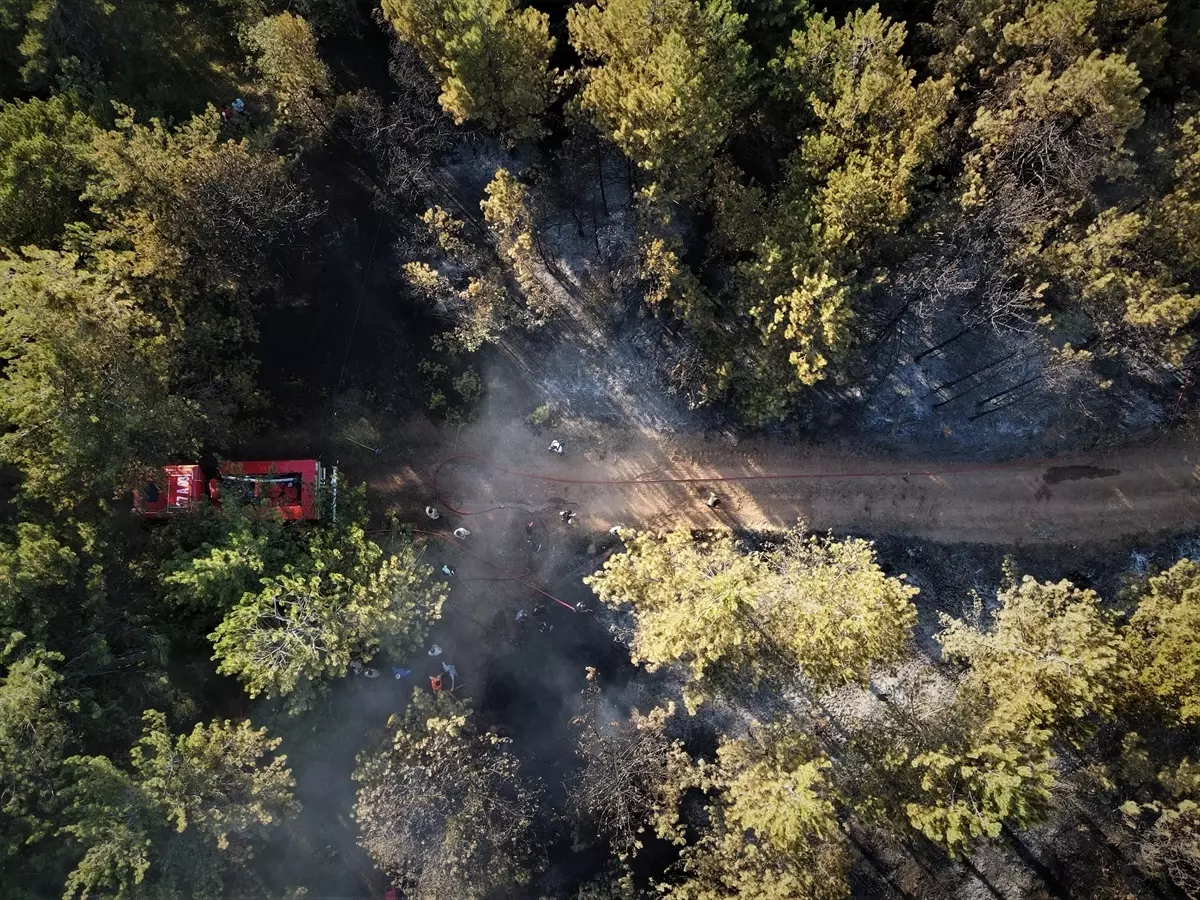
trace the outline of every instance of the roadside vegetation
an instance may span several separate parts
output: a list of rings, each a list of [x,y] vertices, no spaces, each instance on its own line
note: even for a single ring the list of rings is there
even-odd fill
[[[129,516],[130,494],[172,464],[266,441],[305,401],[349,429],[346,371],[365,293],[377,289],[404,324],[377,381],[352,387],[392,415],[423,414],[452,434],[488,404],[487,354],[554,339],[568,321],[654,320],[672,341],[648,366],[664,375],[661,394],[736,429],[788,428],[884,391],[900,404],[922,365],[960,352],[964,361],[928,377],[930,405],[964,404],[963,421],[1004,421],[1024,404],[1069,418],[1081,445],[1122,443],[1141,425],[1190,427],[1200,292],[1200,12],[1185,0],[931,0],[917,4],[696,0],[597,0],[551,10],[511,0],[0,0],[0,835],[0,899],[302,897],[313,888],[281,862],[333,844],[306,831],[292,766],[314,735],[338,729],[328,699],[354,668],[420,656],[453,599],[417,528],[380,514],[350,464],[334,519],[294,523],[227,505],[152,527]],[[360,735],[355,764],[335,773],[354,801],[339,821],[365,855],[324,859],[350,891],[408,897],[744,900],[848,898],[865,868],[897,895],[954,896],[937,875],[1001,845],[1025,860],[1032,830],[1070,815],[1097,825],[1066,852],[1073,885],[1100,897],[1200,895],[1200,564],[1187,557],[1108,591],[1005,569],[998,590],[952,598],[966,613],[921,631],[917,588],[863,537],[811,534],[802,526],[772,535],[617,528],[612,553],[571,575],[626,651],[637,693],[590,670],[569,722],[575,753],[565,785],[545,778],[503,726],[451,693],[406,692],[386,726]],[[571,409],[554,396],[519,413],[540,441]],[[547,847],[563,836],[588,863],[556,875]],[[889,882],[903,853],[935,873],[916,886]],[[364,417],[350,442],[378,456],[378,434]],[[334,362],[295,362],[315,344]]]

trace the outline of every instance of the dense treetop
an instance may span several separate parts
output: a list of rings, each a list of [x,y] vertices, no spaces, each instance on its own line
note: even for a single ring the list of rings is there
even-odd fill
[[[289,524],[262,507],[206,509],[156,528],[129,517],[130,495],[172,462],[209,459],[272,439],[328,447],[343,378],[275,370],[288,334],[307,329],[329,344],[360,326],[349,301],[361,277],[400,312],[389,415],[420,395],[436,419],[462,423],[485,391],[478,364],[523,329],[550,335],[567,311],[601,331],[615,317],[656,316],[678,351],[664,367],[681,398],[751,427],[812,421],[819,402],[879,388],[875,359],[898,334],[971,334],[1024,358],[1030,383],[1075,385],[1061,397],[1093,418],[1081,442],[1109,427],[1084,401],[1143,389],[1149,407],[1180,410],[1195,363],[1200,292],[1200,9],[1182,0],[941,0],[908,6],[745,0],[595,0],[552,9],[517,0],[0,0],[0,869],[0,898],[300,896],[305,889],[278,861],[313,857],[343,827],[365,855],[410,897],[562,895],[544,848],[566,832],[609,864],[580,899],[764,900],[847,897],[867,844],[961,857],[1089,807],[1126,853],[1112,896],[1176,889],[1200,897],[1200,565],[1189,559],[1126,580],[1122,590],[1005,572],[1000,586],[953,598],[859,536],[619,529],[604,565],[584,579],[627,644],[641,696],[589,673],[562,774],[523,763],[534,750],[454,696],[418,692],[342,754],[344,818],[308,833],[295,792],[308,754],[341,725],[329,711],[352,666],[407,659],[424,646],[448,596],[421,542],[343,480],[339,518]],[[595,244],[597,266],[554,256],[570,240]],[[650,847],[662,866],[632,865]],[[931,606],[965,612],[933,622]]]

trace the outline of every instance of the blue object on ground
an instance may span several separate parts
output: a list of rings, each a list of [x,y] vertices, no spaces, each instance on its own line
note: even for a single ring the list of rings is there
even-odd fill
[[[411,675],[411,670],[396,666],[392,666],[392,670],[396,681]]]

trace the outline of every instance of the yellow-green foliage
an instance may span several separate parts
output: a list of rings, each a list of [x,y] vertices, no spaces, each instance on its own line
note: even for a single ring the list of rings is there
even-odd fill
[[[905,806],[909,822],[915,829],[954,854],[965,851],[980,838],[997,838],[1006,822],[1020,828],[1041,818],[1049,804],[1054,779],[1050,766],[1052,759],[1045,736],[993,731],[981,729],[963,734],[964,741],[956,745],[944,745],[914,756],[909,764],[920,780],[921,794]]]
[[[252,61],[274,101],[279,120],[293,128],[303,139],[315,141],[322,137],[330,124],[331,75],[318,54],[316,40],[309,22],[301,16],[283,12],[263,19],[242,33],[242,43],[252,55]]]
[[[288,697],[291,712],[302,711],[311,701],[312,687],[322,679],[343,676],[352,658],[368,659],[381,648],[400,654],[409,652],[423,640],[431,623],[440,616],[444,585],[432,580],[433,571],[420,563],[412,547],[404,544],[387,554],[355,524],[335,531],[314,531],[282,569],[260,579],[255,588],[245,593],[210,635],[218,672],[239,678],[250,696]]]
[[[540,280],[538,269],[538,253],[535,240],[535,227],[528,190],[505,169],[498,169],[493,179],[485,188],[486,198],[480,203],[485,220],[491,225],[498,238],[500,254],[511,268],[514,277],[522,289],[528,308],[537,321],[543,321],[553,312],[553,299]]]
[[[645,300],[652,305],[669,304],[673,314],[690,323],[701,325],[711,321],[713,314],[712,300],[692,271],[679,259],[679,246],[662,238],[644,238],[639,247],[638,275],[646,286]]]
[[[749,49],[739,36],[745,20],[726,0],[600,0],[596,6],[576,5],[567,13],[572,45],[589,65],[578,74],[584,85],[579,102],[632,161],[674,192],[689,194],[700,188],[704,172],[733,129],[740,111],[749,99]]]
[[[1172,262],[1159,257],[1154,251],[1147,216],[1137,212],[1123,213],[1111,208],[1098,215],[1078,240],[1064,240],[1052,245],[1046,259],[1055,271],[1070,279],[1078,291],[1080,300],[1092,314],[1101,333],[1106,335],[1129,326],[1147,335],[1156,354],[1171,365],[1181,364],[1195,340],[1184,331],[1200,311],[1200,298],[1173,270]]]
[[[734,897],[746,900],[791,900],[797,898],[836,900],[849,894],[846,878],[849,858],[838,824],[827,774],[830,764],[808,738],[788,724],[765,727],[754,725],[746,737],[722,740],[715,764],[700,764],[692,778],[708,794],[707,824],[698,838],[683,848],[677,869],[681,877],[669,885],[659,886],[670,900],[717,900]]]
[[[907,28],[882,16],[877,7],[852,13],[839,28],[832,19],[817,15],[810,18],[803,31],[797,31],[775,67],[781,78],[776,91],[791,101],[803,104],[818,126],[802,135],[798,159],[792,162],[810,179],[825,183],[813,201],[819,213],[821,243],[827,251],[853,251],[880,234],[894,231],[907,216],[923,167],[930,161],[953,91],[948,78],[918,82],[901,53]]]
[[[871,667],[891,665],[903,659],[909,648],[910,633],[918,618],[912,600],[919,590],[905,582],[905,575],[888,576],[878,567],[872,543],[856,538],[813,537],[804,539],[796,529],[785,536],[783,544],[766,556],[771,575],[762,587],[760,605],[773,639],[780,641],[800,664],[804,675],[822,691],[848,684],[867,685]]]
[[[65,761],[71,776],[61,793],[58,837],[65,838],[75,851],[76,867],[66,876],[64,896],[186,896],[216,900],[272,828],[298,809],[292,794],[294,782],[284,756],[272,755],[281,742],[247,722],[216,721],[197,725],[189,734],[171,735],[162,712],[146,710],[142,737],[130,752],[132,772],[122,769],[105,756],[74,756]],[[171,852],[186,841],[187,854]]]
[[[1006,65],[1020,59],[1044,60],[1060,68],[1075,57],[1085,56],[1095,49],[1120,48],[1137,66],[1144,79],[1156,77],[1166,52],[1164,33],[1166,3],[1161,0],[1120,0],[1106,3],[1095,0],[965,0],[938,3],[931,31],[942,50],[931,59],[934,68],[963,79],[986,82],[1001,73]]]
[[[1164,247],[1164,255],[1176,259],[1184,271],[1200,269],[1200,241],[1196,240],[1196,235],[1200,234],[1200,116],[1193,115],[1179,123],[1179,134],[1174,147],[1174,182],[1171,192],[1164,197],[1161,204],[1161,214],[1154,216],[1152,224],[1157,227],[1158,242]]]
[[[1125,136],[1142,122],[1141,98],[1146,94],[1136,68],[1120,55],[1103,55],[1098,51],[1075,60],[1058,75],[1048,67],[1016,67],[1010,87],[997,107],[981,106],[970,131],[979,148],[967,157],[963,203],[976,205],[1010,181],[1032,184],[1045,203],[1053,203],[1050,213],[1066,217],[1088,193],[1095,178],[1111,177],[1128,172]]]
[[[1076,740],[1086,737],[1097,722],[1111,717],[1121,700],[1128,674],[1128,663],[1113,616],[1103,609],[1093,591],[1077,589],[1068,582],[1040,583],[1028,576],[1001,591],[993,625],[982,631],[960,620],[944,619],[945,629],[937,638],[946,656],[966,663],[965,688],[986,700],[992,710],[988,728],[997,732],[1027,733],[1039,729],[1052,730]]]
[[[764,662],[759,656],[761,638],[755,626],[755,588],[766,573],[760,555],[743,553],[729,534],[721,533],[695,539],[686,530],[677,530],[661,536],[646,532],[622,531],[627,551],[610,557],[599,572],[585,580],[605,603],[612,606],[631,604],[638,624],[631,650],[634,663],[645,663],[650,671],[681,661],[693,685],[703,684],[713,677],[712,669],[738,672],[752,682],[761,678]],[[703,696],[694,685],[689,694],[689,708],[693,710]]]
[[[849,352],[854,333],[853,299],[865,283],[858,271],[867,252],[877,252],[880,240],[897,232],[910,213],[912,200],[935,150],[937,135],[953,92],[947,79],[917,82],[901,53],[906,29],[873,9],[852,13],[841,26],[821,15],[812,16],[772,66],[779,78],[775,93],[798,109],[798,119],[814,123],[787,162],[787,173],[774,196],[763,202],[728,176],[721,178],[720,223],[726,243],[751,257],[738,266],[736,288],[740,305],[757,323],[764,346],[786,364],[792,390],[827,378]],[[783,370],[766,379],[779,385]]]
[[[1144,804],[1129,800],[1120,808],[1131,828],[1144,813],[1157,817],[1142,836],[1141,861],[1148,871],[1157,876],[1168,878],[1189,897],[1196,896],[1200,889],[1200,763],[1186,757],[1177,766],[1160,771],[1157,779],[1167,796],[1166,800],[1153,800]]]
[[[803,675],[822,691],[847,683],[865,683],[871,666],[892,664],[902,656],[916,614],[910,600],[917,590],[881,572],[868,541],[803,538],[797,529],[781,547],[769,553],[747,552],[725,532],[698,537],[679,530],[663,535],[623,532],[627,550],[610,558],[601,571],[585,580],[611,606],[632,605],[637,626],[632,647],[633,659],[652,669],[680,662],[689,676],[684,696],[691,711],[715,690],[730,686],[730,679],[743,683],[785,683]]]
[[[476,119],[512,141],[540,137],[544,130],[542,117],[554,94],[555,71],[548,64],[555,42],[549,35],[548,16],[531,8],[520,9],[515,0],[383,0],[382,9],[401,39],[415,46],[426,64],[440,77],[442,91],[439,101],[457,123]]]
[[[1154,698],[1170,718],[1186,724],[1200,723],[1200,564],[1182,559],[1163,574],[1150,579],[1125,633],[1125,646],[1137,683],[1147,695]]]
[[[1050,731],[1026,726],[1023,730],[995,717],[993,701],[964,685],[955,686],[950,695],[934,681],[917,680],[914,684],[902,680],[886,699],[883,717],[865,719],[853,728],[841,761],[844,765],[838,786],[863,822],[886,822],[894,827],[911,828],[955,854],[969,850],[973,844],[998,835],[1005,824],[1020,828],[1038,821],[1048,810],[1054,779]]]

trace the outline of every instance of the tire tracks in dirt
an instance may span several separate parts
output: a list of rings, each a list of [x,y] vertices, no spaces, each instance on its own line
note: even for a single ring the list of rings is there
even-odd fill
[[[541,441],[526,441],[520,453],[486,433],[463,431],[456,450],[525,474],[506,473],[472,460],[456,460],[442,471],[438,487],[449,502],[472,509],[505,502],[537,508],[568,506],[577,511],[581,529],[600,531],[618,523],[649,528],[729,526],[753,530],[781,530],[802,519],[811,529],[870,535],[906,535],[941,542],[967,542],[1014,546],[1031,543],[1109,542],[1138,536],[1182,531],[1200,524],[1200,481],[1196,476],[1200,447],[1167,439],[1141,448],[1073,454],[1061,459],[991,464],[869,458],[860,454],[837,456],[756,438],[733,447],[723,441],[621,429],[611,436],[596,432],[568,439],[568,453],[561,457],[543,452]],[[450,442],[423,441],[406,449],[398,475],[377,477],[371,484],[398,512],[421,507],[433,495],[433,468],[452,454]],[[722,499],[715,511],[703,503],[711,489]],[[625,483],[569,483],[538,480],[538,476],[587,482]],[[776,478],[780,473],[795,473],[796,479]]]

